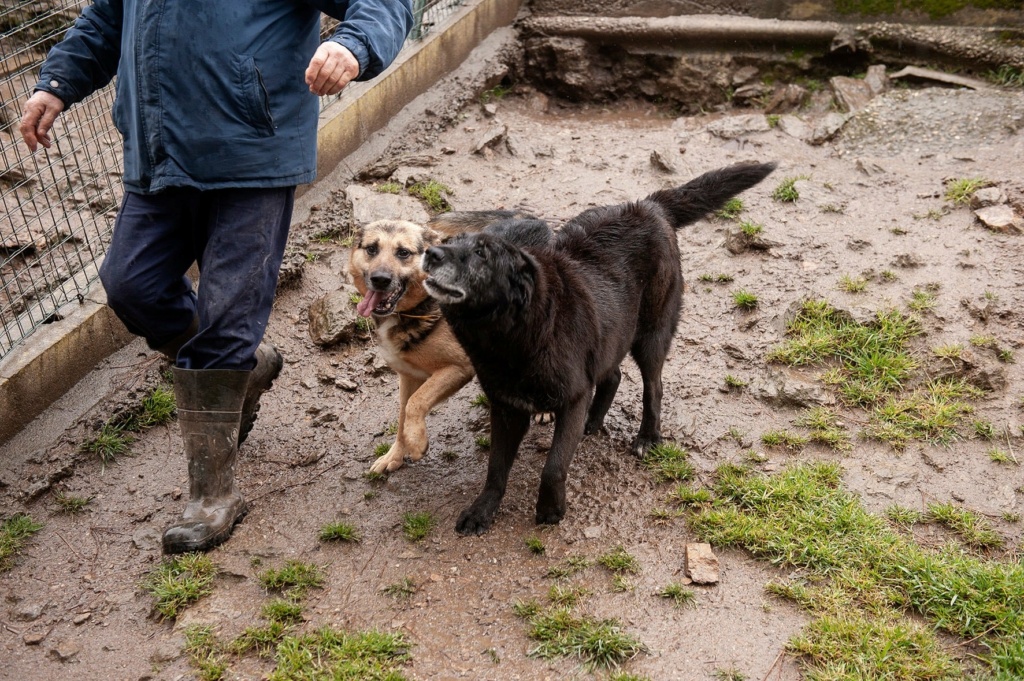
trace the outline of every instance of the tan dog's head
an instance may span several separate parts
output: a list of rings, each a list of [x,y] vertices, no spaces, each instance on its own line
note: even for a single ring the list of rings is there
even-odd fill
[[[358,313],[363,316],[384,316],[414,308],[429,296],[422,285],[425,275],[421,268],[421,254],[430,246],[439,242],[440,236],[433,230],[411,222],[398,220],[380,220],[369,224],[358,231],[349,262],[349,270],[354,284],[363,298],[357,306]]]

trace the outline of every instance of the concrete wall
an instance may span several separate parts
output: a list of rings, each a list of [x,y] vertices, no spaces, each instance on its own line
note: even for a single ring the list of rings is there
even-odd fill
[[[340,161],[357,150],[366,138],[376,131],[385,128],[394,115],[445,75],[459,66],[477,44],[494,30],[512,23],[520,9],[521,0],[478,0],[461,9],[442,32],[430,35],[398,59],[383,75],[369,83],[359,83],[348,89],[339,101],[326,109],[321,119],[318,140],[318,178],[325,178]],[[0,443],[8,440],[86,375],[101,360],[133,339],[106,305],[102,287],[97,283],[85,301],[62,320],[42,328],[0,362]]]
[[[575,15],[663,17],[692,14],[726,14],[770,18],[800,20],[833,20],[856,23],[867,21],[897,20],[916,23],[937,23],[991,27],[995,26],[1024,27],[1024,13],[1019,2],[1012,0],[959,0],[964,8],[951,14],[945,14],[942,9],[953,4],[947,0],[785,0],[530,0],[528,5],[535,14],[564,14]],[[905,7],[921,7],[923,11],[902,11],[891,13],[862,14],[852,10],[868,6]],[[974,4],[1001,5],[1005,9],[977,9]]]

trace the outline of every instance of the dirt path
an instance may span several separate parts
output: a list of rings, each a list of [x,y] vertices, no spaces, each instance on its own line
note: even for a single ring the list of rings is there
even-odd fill
[[[172,625],[150,617],[152,599],[137,584],[159,559],[158,532],[179,514],[187,484],[176,426],[148,430],[115,465],[81,464],[57,488],[94,498],[82,516],[59,516],[48,497],[27,506],[10,500],[30,476],[59,465],[44,454],[3,449],[4,514],[23,509],[46,524],[11,571],[0,575],[0,679],[179,679],[193,673],[181,650],[183,626],[210,622],[227,638],[256,623],[266,595],[254,577],[258,570],[295,558],[325,566],[326,585],[306,598],[305,627],[401,630],[415,643],[406,673],[413,679],[587,679],[591,674],[571,659],[532,659],[524,623],[511,612],[514,600],[545,597],[548,569],[570,555],[597,556],[620,544],[640,561],[634,591],[614,591],[609,571],[592,566],[577,580],[592,591],[585,608],[597,617],[617,617],[647,648],[626,669],[653,679],[709,679],[719,670],[737,669],[751,679],[765,678],[787,641],[808,621],[804,612],[762,590],[777,571],[739,551],[719,551],[723,574],[718,586],[696,588],[696,608],[678,609],[652,594],[680,578],[684,545],[693,538],[682,519],[657,522],[649,516],[671,490],[625,452],[639,421],[639,375],[629,361],[604,434],[585,439],[570,472],[568,515],[559,527],[538,533],[532,522],[534,499],[550,426],[533,427],[512,475],[510,489],[492,530],[481,538],[460,538],[452,531],[457,514],[480,489],[487,455],[474,441],[486,432],[486,413],[470,403],[481,392],[474,382],[430,417],[432,444],[427,457],[374,484],[362,477],[397,412],[397,378],[374,370],[372,344],[322,351],[308,340],[306,310],[311,301],[338,287],[347,254],[342,246],[312,243],[301,283],[278,298],[267,336],[281,347],[287,362],[244,449],[238,475],[253,509],[226,545],[210,554],[222,571],[212,594],[191,607]],[[744,196],[744,218],[763,225],[762,237],[779,243],[767,251],[730,252],[722,246],[733,221],[703,220],[680,236],[687,287],[683,317],[665,373],[664,434],[689,448],[700,484],[724,461],[744,462],[751,448],[767,456],[759,468],[771,472],[796,459],[841,461],[846,483],[876,513],[895,503],[921,509],[927,501],[956,501],[987,516],[1014,551],[1021,544],[1021,524],[1003,519],[1021,511],[1022,467],[992,462],[985,441],[959,438],[947,446],[913,444],[900,454],[882,442],[858,438],[847,456],[812,444],[797,455],[764,448],[759,437],[770,429],[790,428],[802,409],[771,398],[783,382],[830,400],[811,371],[787,371],[765,362],[765,353],[782,340],[787,310],[806,297],[822,297],[847,310],[905,305],[915,290],[933,285],[937,305],[921,315],[925,332],[915,346],[923,359],[931,348],[989,334],[1017,355],[1018,363],[991,362],[1006,384],[975,403],[975,418],[1011,428],[1019,458],[1024,386],[1024,315],[1017,309],[1024,279],[1023,237],[983,230],[966,207],[944,211],[944,178],[985,176],[1019,202],[1024,198],[1024,136],[1004,127],[959,126],[960,114],[1024,106],[1024,95],[934,92],[886,97],[833,143],[814,147],[775,127],[726,139],[707,130],[726,119],[743,125],[747,111],[677,120],[647,106],[625,105],[604,109],[564,108],[533,92],[500,100],[493,120],[473,104],[425,150],[440,160],[425,173],[452,188],[457,209],[529,206],[545,217],[563,220],[590,206],[635,199],[713,168],[744,160],[779,160],[776,175]],[[340,519],[357,526],[363,541],[354,545],[325,545],[316,540],[320,526]],[[438,523],[427,539],[416,544],[402,538],[402,514],[429,511]],[[298,245],[346,211],[339,197],[322,205],[295,239]],[[509,145],[481,155],[469,152],[496,120],[507,127]],[[785,177],[807,177],[801,200],[781,204],[769,195]],[[233,678],[260,678],[271,666],[251,656],[232,663]],[[122,382],[139,373],[146,357],[128,352],[114,357]],[[411,598],[396,601],[379,591],[409,576],[417,588]],[[759,296],[754,312],[737,311],[731,293],[742,288]],[[786,658],[769,678],[798,679],[797,663]],[[839,290],[842,276],[868,280],[861,294]],[[531,555],[523,540],[536,535],[545,543],[546,555]],[[863,426],[864,412],[843,410],[854,433]],[[676,168],[670,173],[651,164],[653,150]],[[728,285],[701,281],[702,274],[730,274]],[[748,384],[743,390],[726,390],[727,373]],[[337,386],[336,377],[354,381],[355,391]],[[41,643],[25,644],[25,636],[44,633]],[[957,135],[917,133],[948,128]]]

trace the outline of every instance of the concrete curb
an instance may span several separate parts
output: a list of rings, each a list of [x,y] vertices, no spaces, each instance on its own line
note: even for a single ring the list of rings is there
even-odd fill
[[[370,135],[386,127],[391,118],[445,75],[459,66],[476,46],[493,31],[512,23],[519,11],[521,0],[481,0],[461,10],[443,32],[428,36],[416,48],[403,55],[383,74],[374,81],[355,85],[322,115],[318,137],[318,181],[301,189],[303,193],[327,178],[343,159],[355,152]],[[0,444],[9,440],[51,404],[91,371],[96,364],[134,339],[107,306],[105,293],[97,282],[83,303],[65,315],[64,319],[37,330],[28,342],[17,348],[0,362]]]

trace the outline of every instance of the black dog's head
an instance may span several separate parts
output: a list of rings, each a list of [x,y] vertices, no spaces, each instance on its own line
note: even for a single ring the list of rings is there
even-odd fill
[[[489,233],[459,235],[443,245],[430,247],[423,255],[422,268],[428,275],[424,285],[430,295],[446,307],[465,317],[479,317],[501,310],[522,308],[530,301],[538,265],[533,257],[505,239]]]

